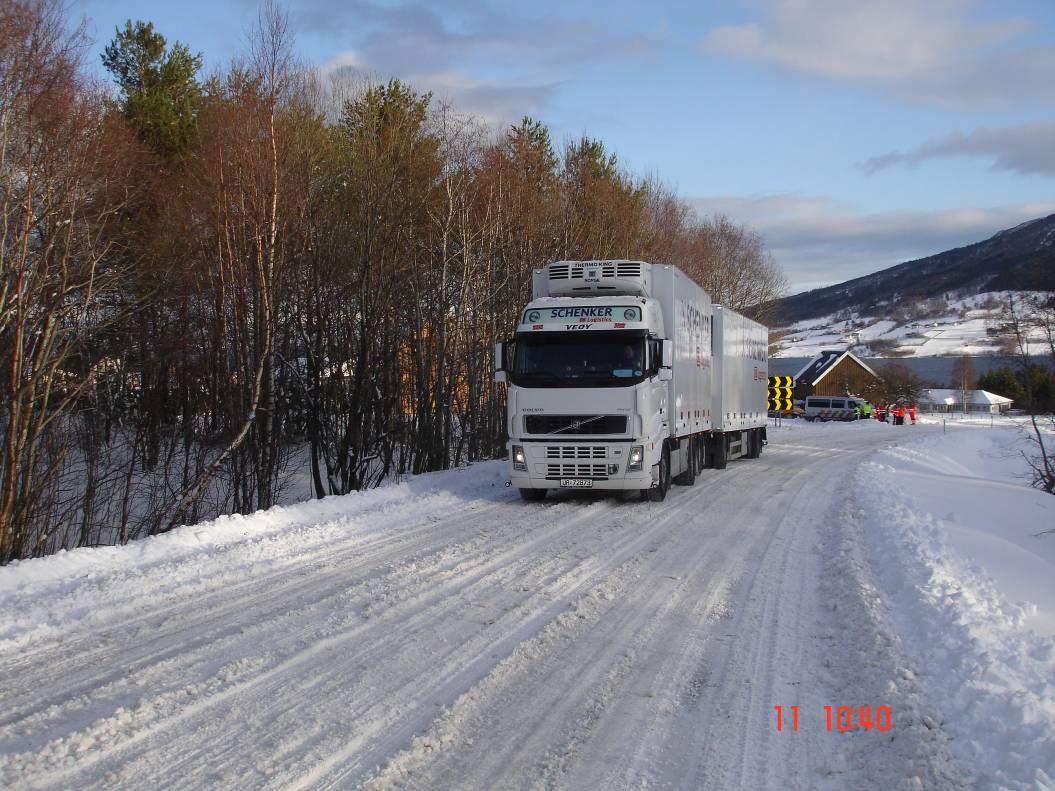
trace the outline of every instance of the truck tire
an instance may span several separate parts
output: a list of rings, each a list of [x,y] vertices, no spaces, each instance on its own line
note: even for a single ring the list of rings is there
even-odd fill
[[[697,444],[695,438],[691,437],[687,439],[687,447],[685,453],[687,460],[687,466],[684,472],[683,472],[673,479],[676,484],[683,486],[691,486],[695,483],[696,475],[696,466]]]
[[[546,489],[520,488],[518,490],[522,499],[528,502],[540,502],[544,500],[548,490]]]
[[[726,469],[728,460],[728,448],[725,434],[718,434],[712,439],[711,455],[713,468],[721,470]]]
[[[754,451],[754,431],[753,427],[746,430],[747,436],[744,441],[744,459],[756,459],[758,458]]]
[[[755,459],[759,457],[761,453],[761,435],[759,430],[752,429],[747,431],[747,450],[743,457],[750,459]]]
[[[659,466],[659,480],[656,486],[642,491],[643,499],[653,502],[662,502],[665,498],[671,484],[670,469],[670,454],[668,445],[664,444]]]

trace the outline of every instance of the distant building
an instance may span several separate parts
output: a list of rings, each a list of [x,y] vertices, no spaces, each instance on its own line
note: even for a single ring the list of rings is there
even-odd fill
[[[934,388],[923,391],[918,408],[923,412],[940,413],[961,413],[1006,414],[1013,403],[1012,399],[997,395],[984,390],[967,390]],[[964,395],[966,395],[966,410],[964,406]]]
[[[839,350],[823,350],[795,375],[794,399],[803,399],[811,395],[824,395],[839,396],[848,394],[857,395],[865,395],[881,379],[874,370],[850,352]]]

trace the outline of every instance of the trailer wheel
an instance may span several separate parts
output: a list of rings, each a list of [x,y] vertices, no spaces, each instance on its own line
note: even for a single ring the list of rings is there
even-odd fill
[[[728,448],[726,435],[722,434],[718,434],[713,438],[712,447],[712,465],[714,469],[726,469],[728,460]]]
[[[685,454],[687,458],[687,465],[686,470],[674,478],[674,482],[682,486],[691,486],[695,483],[697,466],[696,468],[697,443],[695,438],[691,437],[687,440],[688,444]]]
[[[744,455],[745,458],[751,459],[755,459],[759,457],[761,453],[761,435],[759,430],[755,429],[748,430],[747,447],[747,451]]]
[[[548,490],[546,489],[520,488],[519,491],[521,497],[524,501],[531,502],[540,502],[544,500]]]
[[[656,486],[643,490],[644,499],[653,502],[662,502],[665,498],[671,484],[670,469],[670,454],[669,447],[664,443],[659,466],[659,480]]]

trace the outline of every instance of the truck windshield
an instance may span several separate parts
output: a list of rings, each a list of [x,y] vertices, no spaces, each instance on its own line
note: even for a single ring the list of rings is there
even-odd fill
[[[619,333],[596,334],[585,338],[583,334],[558,333],[553,335],[522,335],[518,338],[512,376],[513,383],[528,387],[601,387],[624,386],[640,382],[645,376],[645,340],[642,336]]]

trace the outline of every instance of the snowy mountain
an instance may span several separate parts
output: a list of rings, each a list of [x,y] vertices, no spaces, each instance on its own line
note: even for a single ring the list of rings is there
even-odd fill
[[[946,299],[939,297],[867,313],[845,308],[824,316],[799,320],[773,331],[770,357],[811,357],[826,349],[852,350],[858,357],[929,357],[955,355],[988,355],[1014,352],[1013,340],[1007,320],[1008,299],[1013,297],[1017,304],[1025,306],[1028,298],[1039,292],[987,292],[959,298]],[[1047,354],[1047,348],[1038,330],[1031,330],[1030,350],[1038,354]]]
[[[1055,214],[999,232],[987,240],[898,265],[835,285],[794,295],[785,299],[782,308],[782,319],[787,325],[829,315],[845,310],[880,318],[890,318],[893,313],[933,299],[954,300],[989,292],[1013,290],[1022,291],[1055,290]]]

